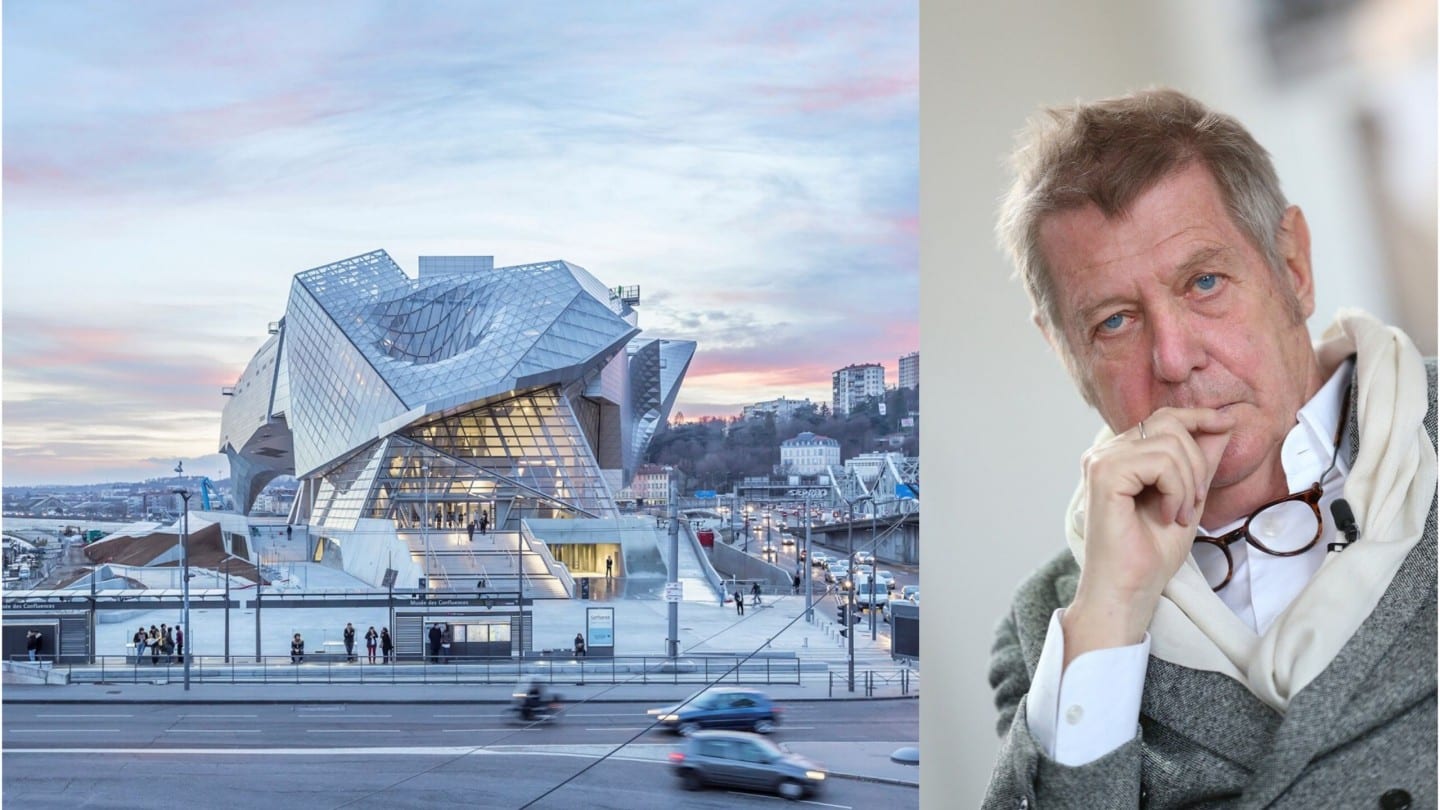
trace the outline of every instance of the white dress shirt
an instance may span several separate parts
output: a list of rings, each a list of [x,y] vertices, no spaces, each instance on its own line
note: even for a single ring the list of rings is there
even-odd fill
[[[1028,728],[1037,745],[1058,763],[1070,766],[1087,765],[1135,737],[1150,645],[1149,633],[1139,644],[1084,652],[1064,668],[1064,640],[1060,622],[1064,608],[1053,613],[1031,689],[1026,698]],[[1233,564],[1232,580],[1216,595],[1259,636],[1265,632],[1301,592],[1322,563],[1336,533],[1329,505],[1341,495],[1348,468],[1347,455],[1335,442],[1353,364],[1344,362],[1299,413],[1280,450],[1290,492],[1302,492],[1318,481],[1335,460],[1335,466],[1322,483],[1324,492],[1320,502],[1323,534],[1310,550],[1292,557],[1277,557],[1251,548],[1247,541],[1229,545]],[[1309,518],[1289,523],[1267,512],[1253,523],[1250,530],[1258,538],[1305,535],[1300,544],[1314,531]],[[1242,526],[1244,518],[1224,526],[1200,529],[1203,534],[1217,537]]]

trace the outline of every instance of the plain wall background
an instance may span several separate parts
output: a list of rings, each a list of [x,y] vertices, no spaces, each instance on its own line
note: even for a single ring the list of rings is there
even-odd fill
[[[1356,4],[1369,14],[1420,14],[1408,30],[1392,25],[1417,51],[1383,47],[1391,64],[1334,60],[1298,74],[1279,75],[1258,33],[1255,5],[1234,0],[1210,3],[1101,1],[1079,5],[1022,0],[1003,4],[955,4],[925,1],[921,17],[921,291],[923,450],[922,499],[927,499],[923,577],[928,621],[923,623],[922,807],[977,807],[990,773],[998,740],[986,671],[994,627],[1006,610],[1015,587],[1037,564],[1063,549],[1062,514],[1078,478],[1078,459],[1099,426],[1028,318],[1029,302],[996,247],[992,233],[996,202],[1009,183],[1003,162],[1015,133],[1039,106],[1107,96],[1156,84],[1171,84],[1240,119],[1274,155],[1287,197],[1304,209],[1312,229],[1318,312],[1309,325],[1317,335],[1340,304],[1360,306],[1389,321],[1405,318],[1423,352],[1434,352],[1435,26],[1433,3]],[[1392,278],[1382,268],[1397,265],[1393,228],[1373,196],[1383,165],[1402,165],[1418,182],[1387,178],[1402,211],[1421,224],[1411,275]],[[1357,114],[1388,93],[1399,136],[1388,139],[1390,164],[1369,159]]]

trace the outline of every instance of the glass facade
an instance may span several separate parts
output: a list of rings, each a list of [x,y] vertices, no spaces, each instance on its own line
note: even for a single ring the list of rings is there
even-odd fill
[[[221,447],[250,479],[286,472],[302,477],[302,493],[295,517],[327,530],[352,531],[361,519],[384,519],[403,529],[423,525],[462,528],[483,512],[493,528],[514,530],[521,518],[610,517],[616,514],[611,482],[628,480],[655,430],[667,417],[694,351],[694,342],[639,338],[633,302],[605,286],[582,268],[563,261],[495,268],[489,257],[422,257],[420,278],[410,279],[383,250],[301,272],[295,278],[278,335],[263,346],[241,380],[245,393],[226,406]],[[282,454],[257,448],[258,437],[279,434],[290,444]],[[235,495],[246,510],[258,490]]]

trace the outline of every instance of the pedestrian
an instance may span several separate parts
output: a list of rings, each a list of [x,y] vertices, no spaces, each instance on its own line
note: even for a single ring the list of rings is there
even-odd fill
[[[441,663],[450,663],[450,656],[453,638],[453,630],[452,626],[448,624],[443,625],[441,645]]]
[[[343,640],[346,651],[347,662],[355,662],[355,657],[353,652],[354,648],[356,632],[352,623],[347,622],[343,632]]]
[[[468,523],[467,530],[468,538],[469,542],[473,543],[476,529],[476,524],[473,519]]]
[[[577,657],[586,657],[586,648],[585,641],[581,633],[577,633],[574,640],[574,652]]]
[[[150,650],[152,659],[152,665],[158,665],[161,651],[161,639],[158,628],[151,624],[148,636],[148,646]]]
[[[479,530],[482,535],[487,533],[487,531],[489,520],[488,512],[482,508],[480,514]]]
[[[738,615],[744,615],[744,598],[742,592],[737,588],[734,594],[734,598]]]
[[[443,637],[443,632],[438,623],[433,623],[429,631],[428,635],[430,658],[431,663],[438,663],[440,647]]]
[[[607,555],[606,560],[606,575],[607,579],[612,578],[613,574],[613,560],[612,556]]]
[[[374,627],[370,625],[364,637],[366,642],[368,663],[372,664],[376,664],[377,646],[379,635]]]
[[[287,524],[285,530],[287,542],[291,540],[293,531],[293,526]]]
[[[393,640],[387,628],[382,628],[380,635],[380,642],[383,659],[383,663],[387,664],[391,663],[393,648]]]
[[[27,636],[26,647],[28,660],[36,663],[39,652],[39,633],[36,631],[27,631]]]
[[[760,606],[761,596],[761,589],[759,581],[752,583],[751,591],[752,599],[752,604],[756,606]]]
[[[799,594],[802,578],[798,567],[793,577],[793,594]]]
[[[165,657],[167,664],[174,663],[174,658],[175,644],[172,629],[162,624],[161,651]]]
[[[299,664],[303,662],[304,650],[304,642],[301,634],[297,632],[292,636],[291,651],[291,658],[292,664]]]
[[[140,626],[132,637],[134,663],[139,663],[141,657],[144,653],[147,637],[144,627]]]
[[[182,626],[177,625],[174,629],[174,640],[176,656],[176,660],[182,664],[184,661],[184,646],[185,638]]]

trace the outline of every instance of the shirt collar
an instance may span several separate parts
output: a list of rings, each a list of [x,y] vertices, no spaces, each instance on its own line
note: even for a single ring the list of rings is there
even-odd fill
[[[1341,413],[1353,368],[1353,361],[1345,360],[1298,413],[1296,424],[1287,435],[1281,447],[1281,459],[1290,491],[1297,492],[1315,483],[1330,465],[1340,448],[1336,442],[1336,434],[1343,417]],[[1347,466],[1343,457],[1336,467],[1343,469]]]

